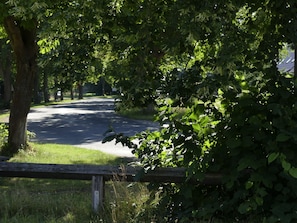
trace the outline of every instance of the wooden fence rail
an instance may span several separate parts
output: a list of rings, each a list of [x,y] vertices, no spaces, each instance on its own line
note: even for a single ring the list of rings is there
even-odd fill
[[[25,163],[0,162],[0,177],[14,177],[37,178],[62,179],[87,180],[92,180],[92,206],[94,211],[97,212],[103,204],[104,200],[104,189],[105,181],[112,180],[118,181],[137,182],[178,183],[182,183],[186,181],[192,184],[215,185],[221,184],[222,174],[206,174],[204,180],[200,182],[193,179],[187,179],[185,168],[159,168],[145,173],[141,167],[122,166],[87,165],[51,164]]]

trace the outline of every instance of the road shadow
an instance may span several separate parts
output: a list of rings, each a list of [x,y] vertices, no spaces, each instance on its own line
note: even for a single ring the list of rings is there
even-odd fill
[[[28,117],[28,130],[34,132],[36,135],[35,141],[50,143],[54,143],[74,145],[93,143],[102,141],[105,133],[109,128],[113,128],[116,132],[131,136],[137,133],[148,129],[153,130],[158,129],[158,124],[150,121],[142,120],[134,120],[117,115],[114,111],[114,101],[111,99],[99,99],[95,100],[91,100],[77,101],[72,103],[60,105],[47,106],[42,108],[32,109]]]

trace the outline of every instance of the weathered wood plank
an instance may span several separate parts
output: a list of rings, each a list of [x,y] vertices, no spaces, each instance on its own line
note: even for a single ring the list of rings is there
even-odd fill
[[[103,177],[104,176],[93,176],[92,179],[92,207],[94,212],[98,212],[103,206],[104,198],[104,191],[105,183]]]
[[[92,206],[94,212],[98,212],[103,205],[104,199],[104,191],[105,181],[110,180],[134,182],[144,182],[175,183],[182,183],[186,181],[189,183],[208,185],[216,185],[221,184],[222,178],[222,174],[206,174],[205,178],[202,182],[192,179],[187,179],[186,174],[186,168],[159,168],[149,172],[145,173],[142,168],[138,167],[124,166],[80,165],[58,164],[19,163],[0,162],[0,177],[15,177],[38,178],[68,179],[83,180],[92,180]]]
[[[0,156],[0,162],[9,160],[11,158],[4,156]]]
[[[60,164],[49,164],[27,163],[20,163],[0,162],[0,177],[16,177],[39,178],[67,179],[84,180],[91,180],[93,176],[102,176],[106,180],[112,180],[134,182],[160,182],[181,183],[186,181],[186,173],[185,168],[159,168],[144,174],[143,169],[139,167],[123,166],[113,166],[91,165],[82,165]],[[206,174],[203,182],[198,182],[194,180],[188,180],[189,183],[197,183],[209,185],[215,185],[220,184],[222,178],[221,174]]]

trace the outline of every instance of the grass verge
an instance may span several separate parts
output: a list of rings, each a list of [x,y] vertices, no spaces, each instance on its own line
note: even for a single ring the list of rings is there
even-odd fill
[[[68,164],[86,164],[109,165],[116,165],[122,163],[126,163],[125,159],[112,155],[101,152],[96,150],[92,150],[70,146],[70,145],[42,143],[30,143],[30,149],[26,150],[22,150],[9,161],[14,162],[20,162],[43,163]]]
[[[148,192],[144,184],[137,183],[129,184],[125,182],[107,182],[105,190],[106,197],[104,210],[98,214],[92,213],[91,202],[91,182],[78,180],[31,179],[21,178],[0,178],[0,223],[28,222],[33,223],[42,222],[46,223],[57,222],[75,222],[79,223],[84,222],[95,223],[104,222],[108,223],[127,222],[142,222],[140,221],[135,221],[135,217],[143,208],[143,203],[148,199]],[[22,151],[11,159],[10,162],[56,163],[73,164],[94,164],[110,165],[125,164],[127,161],[123,159],[97,151],[78,148],[66,145],[48,144],[38,144],[34,143],[31,150],[26,151]]]
[[[128,109],[123,109],[116,111],[116,113],[122,116],[133,119],[143,120],[154,121],[155,119],[156,112],[154,111],[146,111],[140,108],[130,108]]]

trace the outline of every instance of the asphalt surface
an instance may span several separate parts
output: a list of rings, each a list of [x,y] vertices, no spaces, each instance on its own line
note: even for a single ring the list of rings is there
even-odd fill
[[[28,130],[37,134],[33,141],[62,144],[66,144],[88,149],[94,149],[119,156],[120,157],[133,157],[133,155],[128,147],[124,147],[120,144],[115,145],[115,141],[104,143],[102,141],[105,136],[104,133],[111,127],[118,133],[123,133],[126,135],[131,136],[147,129],[158,129],[158,124],[150,121],[129,119],[118,115],[114,112],[114,99],[109,99],[92,98],[68,103],[36,108],[32,108],[28,116]]]

